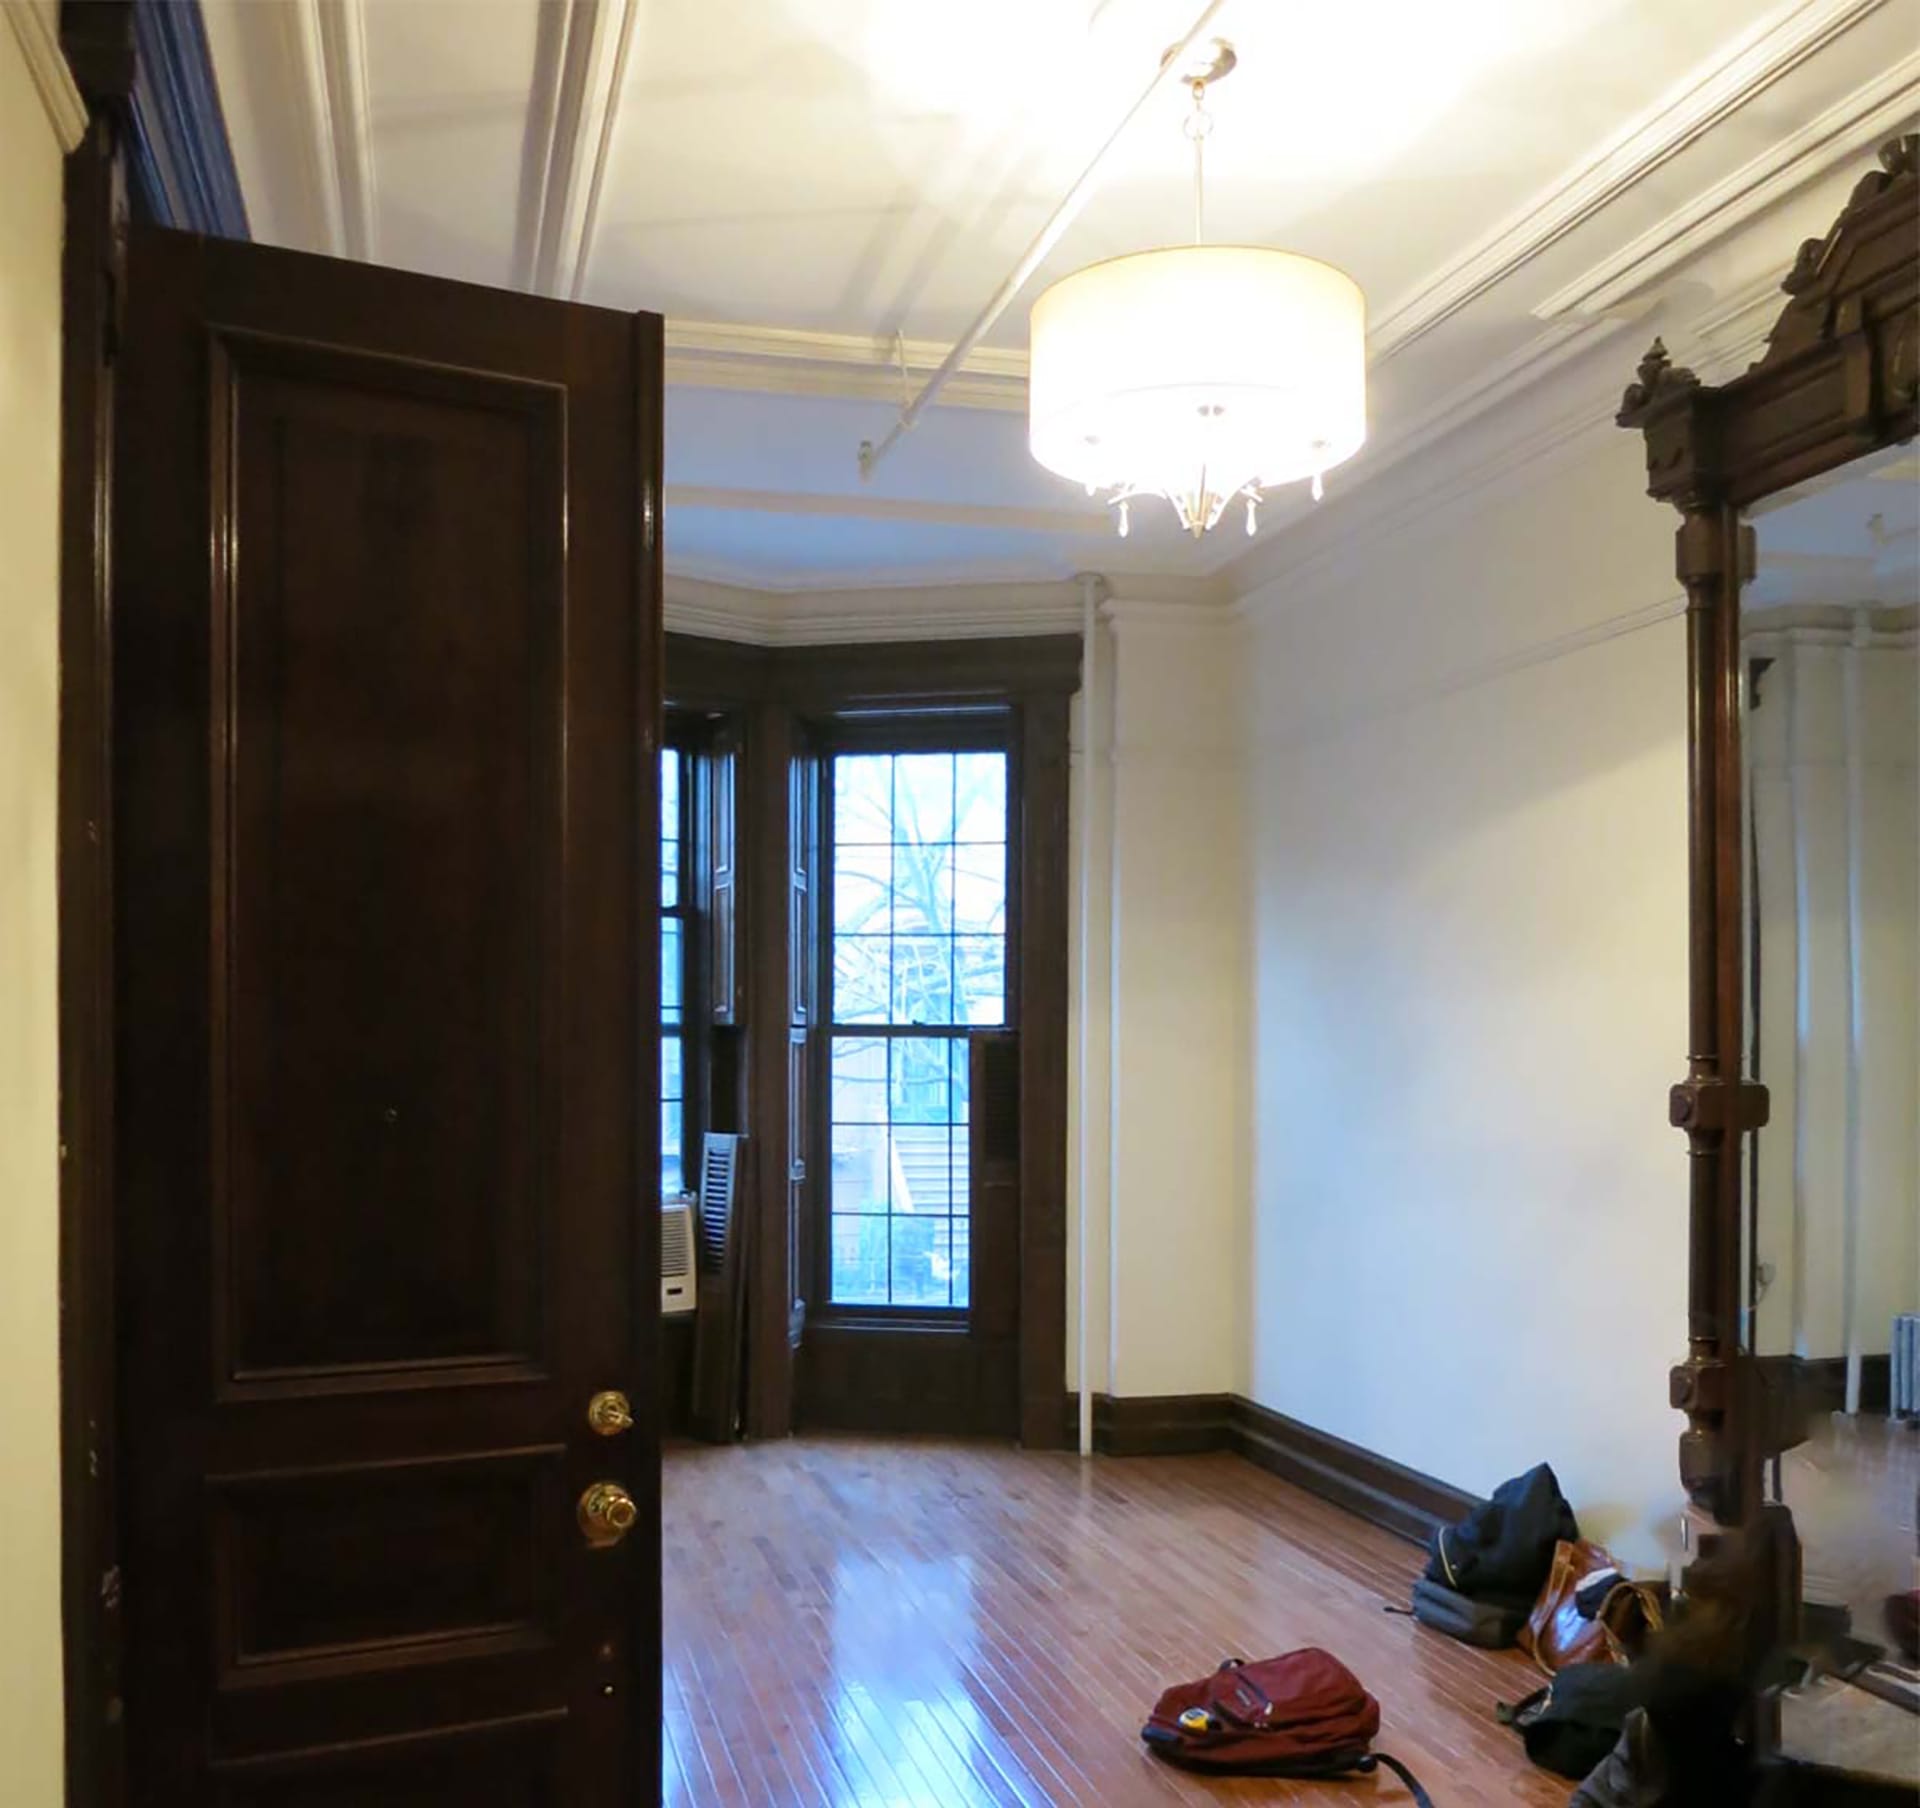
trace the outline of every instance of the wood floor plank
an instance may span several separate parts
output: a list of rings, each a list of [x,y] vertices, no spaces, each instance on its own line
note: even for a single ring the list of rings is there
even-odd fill
[[[1445,1808],[1560,1808],[1570,1786],[1532,1767],[1492,1710],[1535,1686],[1524,1659],[1463,1647],[1382,1610],[1405,1602],[1420,1559],[1414,1548],[1231,1456],[1090,1461],[979,1443],[816,1437],[736,1448],[674,1447],[665,1459],[666,1803],[691,1808],[1152,1808],[1165,1804],[1285,1802],[1388,1808],[1406,1792],[1383,1778],[1312,1784],[1189,1778],[1154,1762],[1138,1740],[1139,1725],[1161,1686],[1210,1670],[1224,1655],[1263,1656],[1314,1643],[1336,1652],[1383,1702],[1381,1746],[1408,1761]]]

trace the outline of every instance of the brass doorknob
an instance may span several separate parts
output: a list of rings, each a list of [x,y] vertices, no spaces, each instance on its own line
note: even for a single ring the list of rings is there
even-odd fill
[[[638,1509],[630,1494],[617,1483],[603,1481],[591,1485],[581,1496],[578,1506],[578,1520],[591,1548],[606,1548],[619,1544],[638,1521]]]
[[[595,1433],[604,1437],[618,1436],[630,1430],[634,1423],[629,1401],[622,1391],[606,1390],[595,1394],[590,1401],[587,1411],[588,1424]]]

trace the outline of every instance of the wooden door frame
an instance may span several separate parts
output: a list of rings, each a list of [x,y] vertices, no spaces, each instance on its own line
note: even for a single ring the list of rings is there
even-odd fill
[[[1065,1446],[1059,1403],[1066,1363],[1068,1015],[1070,864],[1068,823],[1070,702],[1081,681],[1079,635],[769,647],[669,632],[665,666],[669,705],[735,713],[746,723],[750,745],[743,769],[764,789],[776,763],[783,772],[794,723],[856,711],[998,706],[1009,710],[1019,792],[1023,959],[1018,968],[1021,1074],[1019,1421],[1021,1441],[1032,1449]],[[793,1424],[795,1349],[785,1166],[768,1152],[786,1146],[785,964],[764,959],[764,946],[785,948],[785,893],[773,900],[744,899],[737,921],[753,924],[748,1061],[757,1103],[747,1130],[760,1143],[753,1190],[746,1429],[754,1437],[785,1436]],[[763,875],[785,872],[788,814],[746,799],[744,881],[752,891],[768,889]]]
[[[117,1514],[113,1156],[114,1051],[111,506],[114,465],[114,350],[124,285],[127,151],[135,63],[131,0],[62,9],[61,45],[89,111],[85,136],[66,161],[64,189],[57,859],[62,1595],[66,1800],[70,1808],[112,1808],[126,1796],[121,1688],[123,1633]]]
[[[86,131],[65,162],[60,429],[57,877],[61,1559],[65,1801],[69,1808],[116,1808],[127,1799],[118,1429],[114,1147],[116,1019],[112,555],[117,346],[126,292],[126,238],[130,219],[235,240],[250,236],[196,0],[61,0],[59,44],[87,110]],[[638,701],[639,760],[656,761],[663,725],[658,688]],[[643,396],[632,432],[658,468],[663,413],[658,394]],[[652,1383],[657,1360],[657,1318],[635,1312],[635,1365]],[[657,1569],[635,1629],[658,1651],[660,1591]],[[635,536],[636,554],[657,573],[658,523],[649,507]],[[636,871],[653,870],[658,824],[634,823]],[[651,644],[635,647],[643,669],[664,670],[657,611]],[[648,1705],[639,1749],[657,1751],[658,1700]],[[657,1416],[657,1385],[634,1402],[644,1428]],[[640,989],[657,966],[657,950],[643,937]]]

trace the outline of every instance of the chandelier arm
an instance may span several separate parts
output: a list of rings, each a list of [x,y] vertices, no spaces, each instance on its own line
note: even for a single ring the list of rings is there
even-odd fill
[[[886,453],[910,429],[1032,277],[1092,195],[1103,166],[1134,121],[1177,75],[1185,56],[1201,39],[1229,0],[1210,0],[1113,130],[1012,271],[880,442],[863,442],[858,453],[861,478],[868,480]]]

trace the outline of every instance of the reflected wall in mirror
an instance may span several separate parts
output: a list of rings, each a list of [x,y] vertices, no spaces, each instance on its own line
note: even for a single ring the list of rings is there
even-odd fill
[[[1751,1134],[1746,1171],[1747,1347],[1766,1364],[1789,1368],[1810,1409],[1808,1441],[1781,1457],[1772,1479],[1801,1533],[1808,1602],[1847,1612],[1855,1635],[1888,1644],[1887,1598],[1916,1588],[1916,1492],[1920,1490],[1920,1425],[1915,1419],[1920,1338],[1900,1329],[1920,1308],[1920,458],[1910,444],[1861,460],[1756,504],[1757,570],[1741,597],[1740,639],[1745,711],[1747,1050],[1750,1074],[1771,1090],[1771,1122]]]

